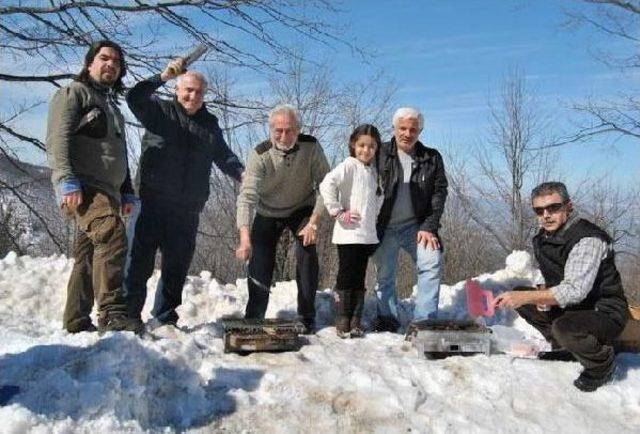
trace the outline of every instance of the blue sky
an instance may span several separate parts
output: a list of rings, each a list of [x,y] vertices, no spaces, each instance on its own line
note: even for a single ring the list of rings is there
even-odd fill
[[[613,98],[620,91],[640,90],[640,74],[626,75],[608,68],[593,57],[592,50],[605,47],[612,50],[630,49],[587,29],[568,29],[562,25],[567,19],[563,9],[586,7],[578,1],[542,0],[425,0],[345,0],[337,5],[343,12],[320,17],[343,27],[345,39],[351,39],[371,53],[366,62],[340,44],[324,47],[301,40],[290,40],[293,45],[304,44],[317,60],[328,62],[337,82],[351,82],[380,70],[397,85],[396,104],[419,107],[425,115],[427,123],[422,139],[436,147],[450,145],[459,153],[485,141],[488,134],[488,102],[496,97],[501,81],[516,66],[526,77],[528,87],[535,96],[537,109],[552,120],[548,134],[571,133],[576,113],[567,108],[574,102],[589,96]],[[611,173],[617,183],[628,186],[637,181],[640,169],[640,143],[628,139],[615,142],[603,136],[587,144],[571,145],[557,149],[558,169],[575,179]],[[21,120],[40,136],[44,136],[46,105]],[[265,79],[248,73],[237,74],[237,85],[247,93],[260,88]],[[0,87],[0,92],[24,93],[25,99],[41,88],[47,100],[52,92],[50,86],[26,86]],[[0,66],[7,65],[8,59],[0,59]]]
[[[640,88],[640,75],[626,75],[610,69],[595,59],[593,53],[597,48],[621,49],[615,40],[603,38],[588,29],[569,29],[562,25],[567,19],[564,9],[581,6],[579,2],[542,0],[528,1],[487,0],[448,1],[354,1],[344,3],[352,25],[348,28],[363,45],[377,51],[372,67],[381,67],[399,86],[397,97],[398,104],[420,107],[427,119],[427,126],[422,136],[434,145],[450,143],[462,150],[487,138],[488,101],[496,97],[501,81],[510,70],[518,67],[526,77],[528,89],[535,95],[536,107],[552,120],[549,133],[563,134],[573,131],[572,121],[576,120],[576,113],[568,108],[573,103],[586,97],[614,97],[617,92]],[[566,146],[558,149],[558,169],[570,173],[576,179],[587,174],[593,176],[611,172],[618,183],[627,185],[637,181],[640,168],[640,142],[629,140],[614,141],[603,136],[588,144]],[[342,55],[334,63],[338,77],[351,78],[361,70],[350,55]]]

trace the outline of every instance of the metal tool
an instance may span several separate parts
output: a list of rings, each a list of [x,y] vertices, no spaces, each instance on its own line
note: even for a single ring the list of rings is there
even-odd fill
[[[174,67],[170,67],[171,72],[176,75],[182,72],[186,71],[187,68],[206,53],[208,49],[207,45],[203,44],[199,44],[195,49],[184,56],[179,56],[184,62],[183,71],[176,71]]]
[[[250,276],[248,276],[248,279],[252,281],[255,285],[257,285],[259,289],[263,290],[269,293],[271,292],[270,287],[262,283],[255,278]]]
[[[269,293],[271,293],[270,287],[253,277],[249,275],[248,262],[249,261],[245,262],[245,269],[247,277],[247,279],[254,283],[258,288]]]

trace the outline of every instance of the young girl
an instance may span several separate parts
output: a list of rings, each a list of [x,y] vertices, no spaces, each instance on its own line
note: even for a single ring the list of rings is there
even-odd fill
[[[364,332],[361,326],[361,319],[364,308],[365,287],[364,282],[368,259],[375,249],[378,242],[376,230],[376,220],[382,204],[383,198],[376,167],[381,141],[379,132],[373,125],[363,124],[355,129],[349,138],[349,149],[350,155],[324,178],[319,188],[328,212],[335,220],[332,242],[338,247],[339,267],[335,289],[335,295],[337,316],[336,323],[336,332],[341,338],[352,337],[362,337]]]

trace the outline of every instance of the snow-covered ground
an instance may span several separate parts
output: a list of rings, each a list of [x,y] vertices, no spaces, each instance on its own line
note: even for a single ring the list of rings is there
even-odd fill
[[[335,334],[330,290],[318,293],[317,300],[319,330],[299,351],[275,354],[257,353],[246,356],[223,353],[221,316],[242,313],[247,297],[246,282],[240,279],[236,285],[220,285],[207,271],[188,279],[179,313],[185,330],[156,328],[159,339],[140,338],[128,332],[71,334],[62,331],[61,318],[66,284],[73,262],[64,257],[34,258],[10,254],[0,262],[0,385],[17,385],[21,391],[0,408],[0,433],[46,433],[167,432],[178,431],[201,432],[295,433],[366,432],[551,432],[640,433],[640,354],[618,354],[619,371],[616,382],[588,395],[577,391],[571,383],[581,370],[576,362],[547,362],[504,355],[455,357],[429,362],[396,333],[369,334],[362,340],[339,340]],[[497,347],[508,350],[521,344],[542,345],[535,332],[511,312],[500,312],[491,321]],[[515,252],[507,258],[506,269],[477,277],[479,281],[497,293],[516,284],[529,284],[533,273],[527,253]],[[284,282],[273,288],[268,316],[289,316],[295,313],[295,283]],[[462,283],[441,289],[441,315],[451,318],[466,317],[466,301]],[[405,326],[411,318],[412,299],[403,301],[401,316]],[[374,300],[367,300],[367,322],[374,311]],[[149,282],[151,301],[157,277]],[[143,315],[148,317],[149,302]]]

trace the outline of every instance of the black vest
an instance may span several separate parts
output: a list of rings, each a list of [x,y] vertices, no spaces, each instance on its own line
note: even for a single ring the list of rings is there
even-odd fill
[[[573,248],[583,237],[596,237],[610,244],[611,240],[607,233],[589,221],[581,219],[575,222],[561,234],[555,233],[547,237],[542,229],[533,239],[534,253],[539,265],[547,287],[557,286],[564,278],[564,268],[569,254]],[[624,294],[620,276],[614,263],[614,253],[611,249],[601,263],[592,288],[585,299],[578,304],[567,306],[564,310],[596,310],[610,314],[614,320],[622,324],[626,323],[628,316],[628,305]]]

